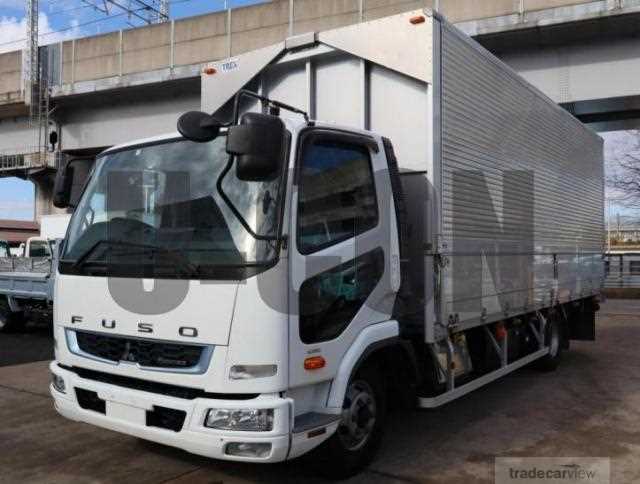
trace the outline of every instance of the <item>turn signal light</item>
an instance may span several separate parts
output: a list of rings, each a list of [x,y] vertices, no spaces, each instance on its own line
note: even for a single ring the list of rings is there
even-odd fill
[[[326,360],[321,356],[315,356],[313,357],[309,357],[304,360],[304,366],[305,370],[315,370],[319,369],[324,368],[326,364]]]
[[[213,67],[208,67],[204,69],[204,73],[208,75],[212,75],[217,73],[217,70]]]
[[[410,18],[410,20],[409,20],[412,25],[415,25],[423,23],[427,20],[426,19],[424,16],[420,15],[419,16],[415,16]]]

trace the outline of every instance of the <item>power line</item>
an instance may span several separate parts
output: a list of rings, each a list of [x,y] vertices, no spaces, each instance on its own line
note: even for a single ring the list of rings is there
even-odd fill
[[[61,29],[45,32],[38,35],[39,38],[46,36],[68,31],[85,26],[125,16],[130,12],[125,11],[120,13],[84,22]],[[54,12],[49,14],[50,16],[57,15],[90,7],[95,6],[95,5],[89,3],[84,5]],[[14,44],[26,41],[26,38],[22,38],[13,40],[0,43],[0,46]],[[178,4],[190,2],[196,0],[173,0],[167,3],[170,4]],[[49,4],[60,3],[68,0],[49,0]],[[134,12],[142,11],[148,9],[145,7],[139,7],[141,8],[131,10]]]
[[[95,19],[74,25],[61,29],[46,32],[39,34],[39,37],[42,37],[55,34],[64,32],[78,28],[97,23],[105,21],[127,15],[127,12],[123,12],[118,14],[117,14],[106,17]],[[1,43],[0,42],[0,46],[12,44],[22,42],[28,39],[25,38],[21,38],[23,39],[18,39]]]
[[[106,15],[110,15],[109,6],[113,6],[126,12],[129,16],[133,16],[145,23],[149,24],[165,22],[169,20],[169,0],[130,0],[126,3],[119,0],[80,0],[86,4],[92,6],[98,11]],[[132,2],[140,8],[136,9],[132,8]],[[144,13],[138,14],[137,11],[144,11]]]
[[[74,7],[70,8],[52,12],[46,14],[49,18],[50,17],[67,13],[91,7],[91,5],[80,5],[82,6]]]

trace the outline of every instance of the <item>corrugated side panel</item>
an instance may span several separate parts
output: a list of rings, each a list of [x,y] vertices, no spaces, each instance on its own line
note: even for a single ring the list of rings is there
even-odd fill
[[[555,296],[562,302],[598,293],[602,282],[603,200],[603,148],[601,139],[489,53],[449,25],[444,24],[442,29],[441,78],[442,108],[441,219],[441,249],[447,260],[442,279],[442,318],[466,327],[547,306]]]

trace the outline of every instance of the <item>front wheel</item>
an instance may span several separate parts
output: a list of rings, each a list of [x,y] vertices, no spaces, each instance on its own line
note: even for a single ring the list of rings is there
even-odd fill
[[[317,450],[321,455],[322,466],[320,470],[326,477],[337,479],[344,479],[354,475],[368,465],[372,460],[380,444],[382,436],[387,407],[385,385],[382,371],[377,371],[374,367],[370,366],[360,371],[353,377],[348,386],[345,397],[341,422],[336,433]]]
[[[6,298],[0,298],[0,333],[5,332],[9,332],[18,330],[24,327],[24,317],[22,312],[14,312],[12,311]]]

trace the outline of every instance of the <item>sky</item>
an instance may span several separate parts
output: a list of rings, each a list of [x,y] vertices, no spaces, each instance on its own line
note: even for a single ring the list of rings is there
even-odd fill
[[[110,17],[86,3],[94,3],[103,6],[103,0],[39,0],[40,5],[39,26],[41,44],[53,43],[63,40],[130,28],[131,24],[141,25],[140,21],[123,16],[117,7],[110,7]],[[34,215],[34,191],[32,182],[9,178],[0,178],[0,218],[31,220]],[[25,12],[26,0],[0,0],[0,52],[23,49],[26,31]],[[627,152],[638,149],[637,133],[623,132],[602,133],[605,140],[605,155],[609,169],[615,165],[616,160],[623,158]],[[170,16],[174,19],[202,14],[223,9],[225,5],[225,0],[171,0],[170,9]],[[234,8],[259,3],[265,0],[227,0],[227,6]],[[613,217],[619,211],[624,217],[628,216],[624,209],[612,203],[609,211]],[[122,3],[128,2],[135,3],[136,0],[122,0]]]
[[[41,45],[123,29],[131,28],[131,24],[137,26],[143,24],[134,18],[129,20],[126,15],[117,15],[123,12],[116,7],[110,7],[110,17],[80,0],[39,0],[39,41]],[[0,219],[32,220],[34,216],[34,190],[32,182],[11,178],[0,178]],[[0,53],[24,48],[26,33],[26,20],[25,16],[26,0],[0,0]],[[220,10],[225,7],[225,0],[172,0],[170,4],[170,17],[176,19]],[[264,0],[227,0],[227,7],[234,8],[259,3]],[[96,3],[102,7],[104,0],[88,0],[88,3]],[[130,2],[135,5],[135,0],[122,0],[122,4]]]

